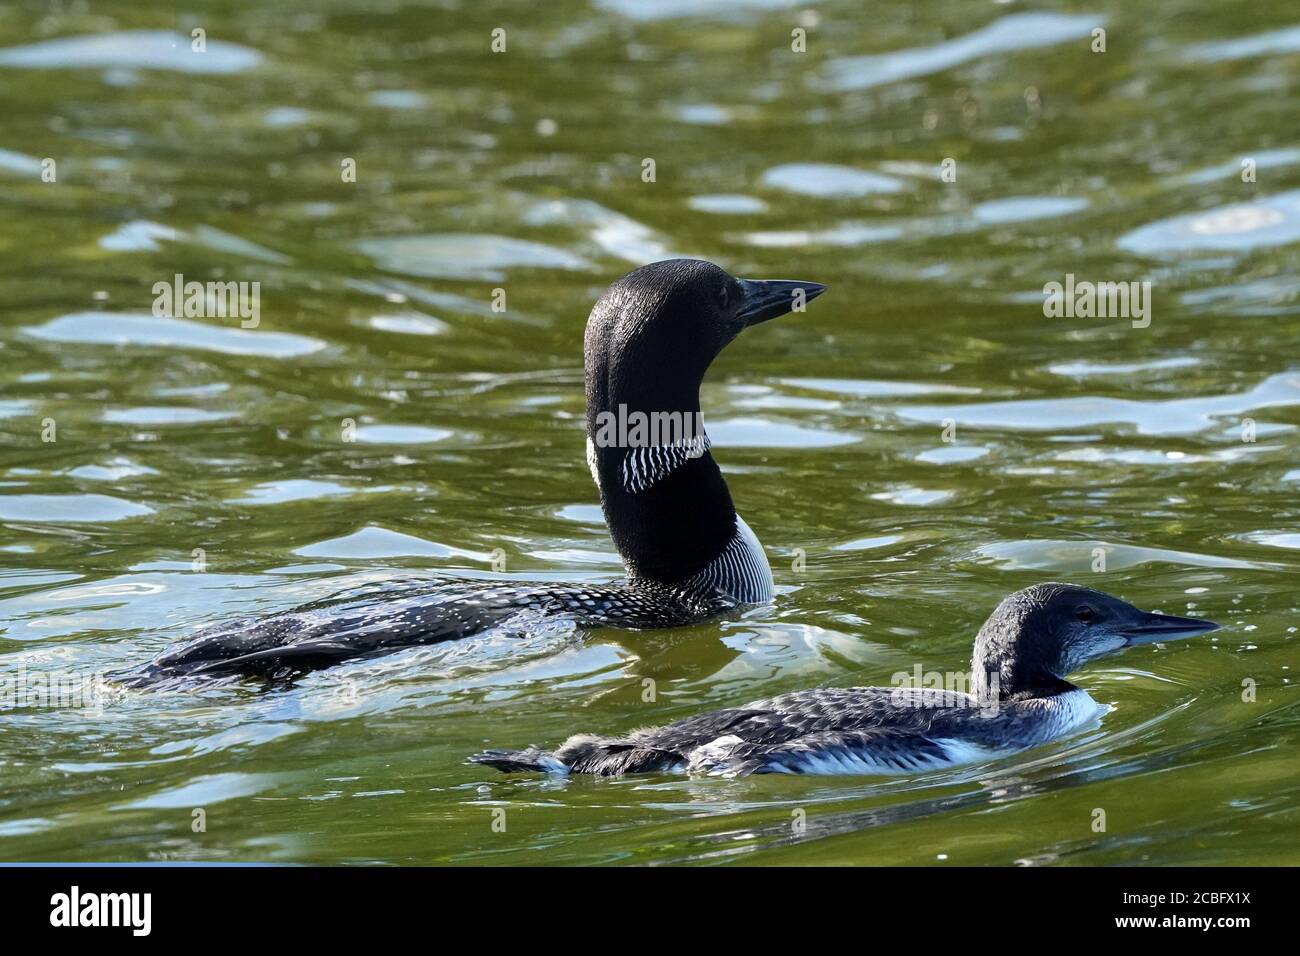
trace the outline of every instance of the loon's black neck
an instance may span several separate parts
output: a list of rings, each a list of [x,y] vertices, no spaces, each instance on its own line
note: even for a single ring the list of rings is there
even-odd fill
[[[699,379],[682,385],[680,374],[664,377],[644,373],[617,375],[628,370],[589,354],[586,379],[588,455],[609,530],[631,576],[673,586],[697,574],[721,554],[737,533],[736,512],[724,478],[706,443],[698,397]]]
[[[632,578],[677,586],[693,596],[723,595],[741,603],[758,603],[772,598],[773,578],[761,545],[736,514],[724,479],[708,448],[700,417],[699,388],[711,362],[742,330],[797,309],[824,289],[820,284],[785,280],[743,280],[701,260],[674,259],[650,263],[617,280],[602,294],[589,315],[585,337],[588,456],[610,532]]]

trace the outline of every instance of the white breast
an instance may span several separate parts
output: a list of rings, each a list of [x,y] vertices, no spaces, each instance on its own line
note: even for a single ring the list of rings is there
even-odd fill
[[[1096,721],[1109,709],[1099,704],[1082,687],[1076,689],[1059,695],[1044,703],[1048,718],[1043,725],[1044,741],[1056,738],[1071,733]]]

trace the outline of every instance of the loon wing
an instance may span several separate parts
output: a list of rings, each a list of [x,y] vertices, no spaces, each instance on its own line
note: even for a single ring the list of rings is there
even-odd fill
[[[683,744],[728,734],[737,736],[747,744],[777,745],[815,734],[841,732],[895,733],[925,735],[954,710],[966,712],[976,704],[968,695],[909,688],[855,687],[804,690],[754,702],[744,706],[690,717],[658,729],[654,734],[656,741],[662,737]]]
[[[759,773],[885,773],[914,772],[954,761],[951,717],[972,714],[976,701],[966,695],[920,689],[859,687],[806,690],[755,702],[746,706],[700,714],[660,727],[635,732],[623,738],[573,737],[553,755],[572,772],[606,774],[636,771],[616,756],[626,751],[674,754],[675,761],[647,761],[652,769],[683,768],[692,771],[728,775]]]
[[[739,711],[741,718],[717,722],[705,715],[663,728],[667,734],[682,733],[695,738],[696,746],[688,752],[687,769],[732,776],[754,773],[882,773],[917,772],[966,758],[953,738],[953,720],[974,717],[978,701],[963,693],[915,688],[856,687],[806,690],[756,702]],[[698,733],[704,729],[707,737],[720,730],[720,735],[702,741]]]
[[[893,773],[922,771],[954,760],[950,741],[931,733],[928,719],[916,711],[884,708],[892,689],[862,687],[854,691],[807,691],[739,708],[711,712],[614,738],[585,735],[571,737],[553,753],[535,747],[520,751],[490,750],[469,757],[470,762],[492,766],[505,772],[533,770],[556,773],[583,773],[603,776],[681,770],[728,776],[742,776],[754,773]]]
[[[189,670],[189,674],[207,676],[244,675],[289,676],[289,672],[304,673],[312,670],[321,669],[358,656],[356,649],[336,640],[302,642],[197,664]]]

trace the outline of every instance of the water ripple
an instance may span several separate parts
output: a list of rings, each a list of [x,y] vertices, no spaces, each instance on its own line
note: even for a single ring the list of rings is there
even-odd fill
[[[358,251],[371,258],[382,269],[414,276],[437,278],[479,279],[487,281],[502,281],[505,277],[505,270],[513,268],[583,270],[591,268],[591,263],[576,254],[543,243],[490,234],[455,234],[448,233],[360,239],[353,245]]]
[[[890,53],[838,58],[828,63],[825,73],[825,87],[837,91],[860,90],[944,71],[978,58],[1055,45],[1089,36],[1092,30],[1103,25],[1106,17],[1098,15],[1072,15],[1026,12],[1006,16],[972,33],[928,47],[919,47]]]
[[[1035,431],[1074,429],[1120,423],[1131,424],[1142,435],[1181,435],[1206,431],[1215,426],[1217,417],[1238,415],[1257,408],[1300,405],[1300,373],[1279,373],[1269,377],[1247,392],[1155,401],[1088,396],[1067,398],[1018,400],[968,404],[899,406],[896,413],[907,420],[938,424],[949,418],[969,427],[1015,429]]]
[[[1202,212],[1181,215],[1151,223],[1125,234],[1116,243],[1122,249],[1144,255],[1159,255],[1212,250],[1245,251],[1260,247],[1278,246],[1300,241],[1300,189],[1248,202],[1222,206]]]
[[[206,50],[197,52],[192,49],[190,38],[165,31],[140,30],[61,38],[0,50],[0,66],[35,69],[131,68],[176,71],[193,74],[232,74],[252,69],[263,60],[262,54],[251,48],[221,40],[206,40]]]
[[[23,329],[24,334],[51,342],[194,349],[237,355],[250,355],[278,358],[296,357],[325,348],[325,342],[295,334],[221,327],[178,318],[124,313],[94,312],[78,312],[56,318],[43,325]]]

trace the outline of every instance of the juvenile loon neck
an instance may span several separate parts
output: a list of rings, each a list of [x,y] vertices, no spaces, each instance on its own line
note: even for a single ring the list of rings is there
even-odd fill
[[[1046,663],[1045,656],[1008,654],[996,655],[982,652],[977,638],[976,652],[972,662],[973,694],[981,699],[1009,700],[1031,698],[1047,698],[1079,688],[1056,674]]]

